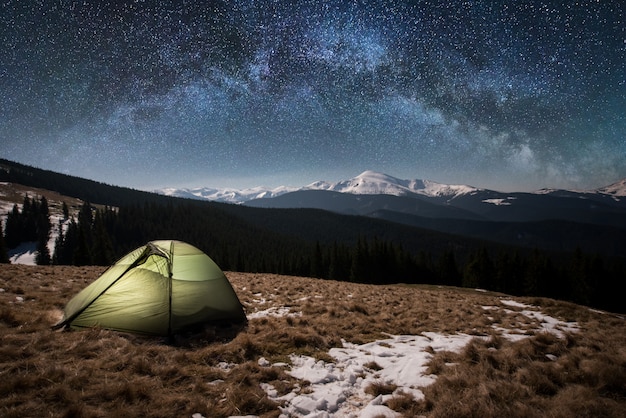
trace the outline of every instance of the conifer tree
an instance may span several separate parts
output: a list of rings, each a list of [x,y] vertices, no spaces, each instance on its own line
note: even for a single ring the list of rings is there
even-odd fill
[[[495,274],[494,290],[515,295],[519,295],[522,294],[523,277],[525,271],[525,267],[517,251],[512,254],[506,251],[501,251],[494,262]]]
[[[8,255],[7,248],[5,242],[3,230],[2,226],[2,222],[0,220],[0,263],[9,263],[10,261]]]
[[[59,219],[58,227],[58,231],[57,236],[55,240],[54,251],[52,259],[52,264],[58,265],[63,263],[64,257],[63,253],[64,249],[64,242],[63,221]]]
[[[603,302],[602,292],[601,291],[602,283],[609,274],[609,273],[602,258],[597,253],[588,259],[587,268],[587,283],[590,293],[589,298],[589,302],[593,307]]]
[[[5,229],[5,238],[8,249],[12,249],[17,247],[22,241],[21,215],[17,204],[14,204],[12,211],[7,214],[7,217]]]
[[[48,265],[51,263],[51,259],[50,252],[48,246],[48,236],[43,234],[40,238],[37,243],[37,253],[35,259],[36,265]]]
[[[463,277],[463,287],[490,289],[494,280],[495,270],[492,262],[485,247],[481,247],[478,252],[475,253],[466,265]]]
[[[83,228],[86,235],[87,240],[91,241],[92,230],[93,222],[93,216],[91,204],[87,202],[84,202],[79,211],[78,216],[78,225]]]
[[[37,236],[37,247],[36,264],[41,265],[49,265],[51,262],[51,258],[50,251],[48,247],[48,243],[50,234],[50,227],[49,210],[46,197],[42,196],[38,204],[34,199],[31,206],[33,213],[32,217],[35,223],[35,228]]]
[[[336,280],[346,281],[350,276],[351,259],[347,249],[343,246],[340,246],[335,240],[331,250],[329,266],[329,279]]]
[[[78,227],[77,241],[73,256],[73,264],[78,266],[89,265],[93,264],[92,263],[91,243],[88,241],[87,228],[79,224]]]
[[[444,285],[451,286],[461,286],[461,277],[456,261],[455,256],[453,251],[447,248],[441,255],[438,261],[437,266],[437,272],[440,283]]]
[[[310,277],[317,278],[323,278],[326,276],[324,272],[323,259],[321,248],[319,241],[317,241],[313,251],[313,254],[311,258],[311,266]]]
[[[430,253],[421,249],[417,255],[416,259],[414,263],[414,267],[415,273],[417,277],[412,282],[419,283],[428,283],[432,284],[434,282],[433,273],[436,270],[433,266],[432,257]]]
[[[37,202],[33,197],[32,201],[28,196],[25,196],[21,214],[21,228],[22,242],[37,241],[39,240],[37,228],[39,207]]]
[[[44,195],[40,199],[39,205],[37,207],[38,209],[36,219],[37,229],[37,233],[38,237],[44,236],[49,237],[51,229],[51,224],[50,219],[49,208],[47,200]]]
[[[581,304],[589,304],[591,289],[589,283],[587,258],[579,247],[577,247],[572,257],[569,270],[570,278],[569,282],[570,284],[570,299],[575,302]]]
[[[367,241],[361,237],[359,237],[357,243],[352,259],[350,274],[350,281],[363,283],[369,281],[369,273],[367,265],[369,260],[369,251]]]
[[[73,262],[69,264],[80,265],[91,265],[93,262],[93,229],[93,218],[92,207],[88,202],[84,202],[80,209],[78,216],[78,220],[75,239],[76,237],[75,245],[73,249]]]
[[[76,251],[78,240],[78,226],[74,218],[71,217],[66,231],[63,237],[62,243],[59,250],[58,248],[55,252],[58,254],[57,259],[57,264],[68,265],[74,265],[74,254]]]
[[[113,261],[113,246],[110,237],[105,228],[103,218],[104,214],[100,211],[97,211],[94,218],[93,235],[93,264],[105,266],[110,265]]]
[[[369,282],[374,283],[385,283],[389,281],[393,275],[391,267],[390,253],[388,243],[380,240],[375,236],[370,246],[370,255],[369,253],[370,261]]]
[[[548,295],[554,297],[559,297],[560,292],[557,275],[552,266],[550,259],[544,253],[535,248],[527,261],[523,276],[521,294],[529,296],[544,296]]]
[[[66,202],[64,201],[62,205],[63,220],[68,220],[69,218],[69,209]]]

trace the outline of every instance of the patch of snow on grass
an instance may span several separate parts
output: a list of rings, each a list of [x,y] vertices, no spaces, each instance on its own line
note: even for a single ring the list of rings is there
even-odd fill
[[[278,396],[274,386],[267,384],[261,385],[269,397],[285,404],[281,409],[281,417],[362,417],[366,418],[381,417],[396,417],[400,415],[383,404],[388,400],[403,393],[411,395],[415,400],[424,399],[422,388],[434,383],[438,376],[427,373],[427,365],[434,353],[445,351],[460,352],[475,336],[465,334],[445,335],[432,332],[425,332],[420,335],[391,335],[387,338],[364,344],[353,344],[342,340],[342,348],[331,348],[328,354],[336,360],[328,363],[308,356],[292,355],[289,374],[298,379],[309,382],[306,393],[302,393],[299,386],[285,396]],[[564,322],[527,308],[535,307],[510,300],[501,300],[504,305],[524,309],[520,312],[504,309],[505,313],[520,314],[539,322],[537,330],[562,335],[562,330],[571,331],[579,330],[576,323]],[[365,392],[369,386],[383,383],[398,386],[392,394],[373,396]],[[512,342],[531,336],[518,331],[493,326]],[[502,309],[496,306],[484,306],[485,310]]]
[[[575,322],[565,322],[544,314],[537,310],[530,310],[536,307],[515,301],[503,299],[499,301],[504,305],[522,309],[521,311],[504,310],[505,313],[510,314],[518,313],[532,320],[539,322],[539,327],[536,331],[542,331],[552,333],[562,338],[565,332],[575,332],[579,331],[579,325]],[[501,333],[506,338],[512,341],[516,341],[529,336],[523,334],[523,331],[518,331],[506,329],[494,325],[493,328]],[[498,307],[492,306],[483,306],[483,309],[499,309]]]
[[[272,307],[265,310],[259,311],[252,313],[247,316],[248,319],[256,319],[266,317],[282,317],[286,316],[295,317],[303,315],[301,312],[294,312],[292,313],[288,307]]]
[[[574,322],[564,322],[552,317],[541,313],[536,311],[527,310],[523,310],[521,313],[526,316],[533,319],[540,321],[540,326],[543,331],[549,332],[554,334],[561,338],[563,337],[565,332],[575,332],[579,331],[578,323]]]
[[[342,348],[332,348],[328,353],[336,360],[334,363],[317,360],[314,357],[291,355],[292,366],[289,372],[293,377],[310,382],[307,393],[292,392],[282,397],[273,397],[278,401],[288,402],[282,409],[282,417],[303,416],[372,417],[377,416],[394,417],[399,414],[382,404],[385,400],[402,393],[409,394],[417,400],[423,399],[424,395],[419,388],[432,384],[437,376],[426,373],[427,365],[432,356],[431,352],[444,351],[459,351],[474,337],[463,334],[446,336],[435,333],[425,333],[419,336],[402,335],[359,345],[343,341]],[[398,386],[393,394],[375,397],[364,392],[371,384],[388,383]],[[265,387],[269,397],[276,392],[269,387]]]
[[[516,301],[504,299],[501,299],[500,301],[503,305],[521,308],[525,308],[530,306],[531,305],[524,304]]]

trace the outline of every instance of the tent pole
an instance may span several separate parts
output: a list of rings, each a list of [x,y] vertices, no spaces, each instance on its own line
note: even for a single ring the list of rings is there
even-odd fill
[[[168,338],[172,339],[172,288],[173,272],[174,250],[174,240],[170,244],[169,258],[167,263],[168,267],[168,279],[169,296],[168,310],[169,308],[168,317]]]
[[[77,317],[79,316],[90,306],[103,294],[123,277],[132,269],[136,267],[146,261],[150,254],[151,249],[156,247],[149,246],[151,245],[146,245],[146,247],[142,253],[112,282],[88,303],[82,308],[69,317],[64,319],[60,322],[52,326],[52,329],[57,329],[61,328],[70,323]],[[108,271],[111,267],[107,268]]]

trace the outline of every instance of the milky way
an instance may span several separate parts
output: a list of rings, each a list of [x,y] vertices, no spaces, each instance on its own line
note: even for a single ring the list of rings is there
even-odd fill
[[[130,187],[201,186],[302,185],[315,180],[339,180],[370,168],[403,178],[425,178],[441,182],[470,184],[502,190],[524,190],[545,187],[599,187],[626,176],[626,7],[621,0],[564,2],[502,1],[191,1],[11,0],[0,2],[0,156],[39,167]]]

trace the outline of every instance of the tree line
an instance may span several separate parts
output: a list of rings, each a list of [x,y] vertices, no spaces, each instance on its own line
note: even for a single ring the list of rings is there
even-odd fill
[[[51,260],[48,244],[51,228],[48,203],[46,198],[42,196],[38,199],[32,198],[25,196],[22,206],[22,211],[16,203],[7,215],[4,231],[2,239],[0,241],[0,259],[4,262],[8,261],[7,249],[13,249],[17,247],[23,242],[37,242],[37,255],[36,260],[37,264],[49,264]]]
[[[468,254],[461,254],[452,247],[434,255],[428,247],[413,252],[392,241],[365,234],[359,236],[356,242],[342,241],[324,242],[307,240],[282,234],[247,223],[238,217],[213,207],[192,202],[162,204],[153,202],[122,206],[117,209],[109,207],[95,208],[88,203],[83,204],[75,217],[69,215],[65,205],[63,218],[58,223],[53,254],[49,253],[47,245],[52,228],[46,200],[25,198],[21,212],[16,204],[8,215],[3,234],[0,224],[0,261],[8,262],[6,248],[14,248],[24,241],[38,241],[36,264],[85,265],[110,265],[128,252],[154,239],[176,239],[188,242],[203,250],[224,270],[275,273],[372,284],[387,284],[398,283],[443,285],[485,289],[521,296],[543,296],[561,299],[623,313],[624,307],[614,287],[626,277],[626,267],[623,259],[583,253],[580,249],[570,254],[555,254],[540,250],[524,251],[503,247],[498,252],[480,245]]]

